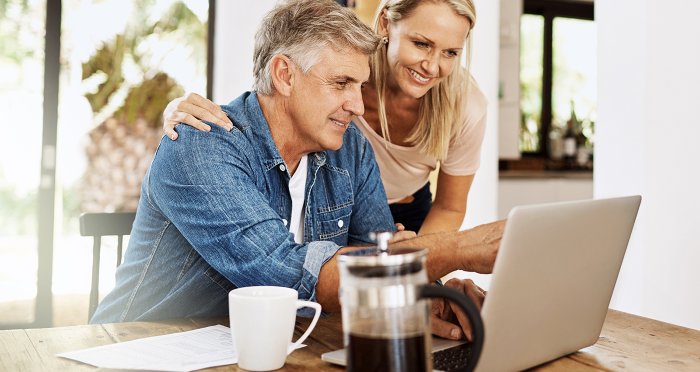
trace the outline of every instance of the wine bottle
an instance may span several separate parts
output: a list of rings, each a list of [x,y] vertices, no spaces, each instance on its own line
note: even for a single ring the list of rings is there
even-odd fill
[[[570,169],[574,169],[576,165],[577,149],[577,138],[575,130],[575,125],[577,125],[578,120],[577,120],[573,101],[571,101],[571,112],[563,139],[564,145],[564,154],[565,166]]]
[[[585,169],[589,167],[589,157],[590,153],[589,149],[587,145],[588,140],[587,139],[583,132],[583,122],[580,122],[576,131],[577,155],[577,166]]]

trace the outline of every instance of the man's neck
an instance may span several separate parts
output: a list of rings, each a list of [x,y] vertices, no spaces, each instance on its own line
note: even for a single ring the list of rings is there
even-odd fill
[[[272,96],[257,94],[261,109],[265,118],[271,133],[273,141],[286,164],[289,174],[293,175],[297,168],[302,157],[312,151],[303,147],[304,141],[299,138],[292,119],[288,113],[287,101],[274,95],[274,92]]]

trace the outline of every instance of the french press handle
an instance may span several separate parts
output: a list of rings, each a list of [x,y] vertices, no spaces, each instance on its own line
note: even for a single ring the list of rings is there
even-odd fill
[[[470,357],[466,367],[466,371],[474,371],[482,351],[485,335],[483,322],[479,311],[472,301],[468,297],[454,289],[447,287],[426,284],[420,287],[419,298],[445,298],[457,304],[466,314],[472,330],[473,337]]]

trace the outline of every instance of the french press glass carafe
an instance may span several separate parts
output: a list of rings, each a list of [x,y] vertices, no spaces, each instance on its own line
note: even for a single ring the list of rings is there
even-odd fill
[[[425,265],[427,250],[408,248],[392,248],[389,252],[386,242],[391,235],[384,233],[379,238],[379,247],[348,252],[338,257],[340,272],[340,295],[345,345],[347,349],[347,366],[349,371],[432,371],[429,298],[444,297],[458,304],[468,316],[474,337],[468,369],[473,370],[478,359],[483,342],[483,325],[477,308],[466,296],[450,288],[429,284]]]

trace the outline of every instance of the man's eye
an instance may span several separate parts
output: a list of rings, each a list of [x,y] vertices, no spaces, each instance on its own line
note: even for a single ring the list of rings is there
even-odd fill
[[[336,84],[339,88],[345,88],[348,84],[348,82],[346,81],[337,81]]]

